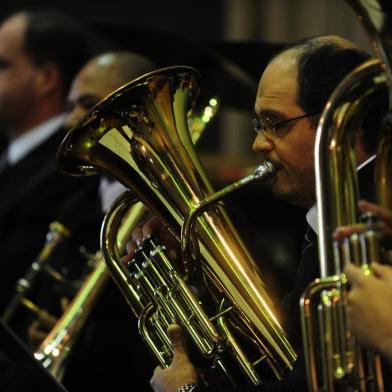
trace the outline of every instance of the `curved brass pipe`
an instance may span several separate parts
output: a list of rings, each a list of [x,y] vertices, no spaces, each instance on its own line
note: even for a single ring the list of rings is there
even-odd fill
[[[75,175],[84,175],[102,171],[110,174],[132,191],[133,195],[164,222],[179,241],[183,220],[190,209],[211,195],[213,191],[193,146],[187,122],[187,114],[198,94],[199,74],[189,66],[163,68],[143,76],[122,87],[99,104],[71,130],[63,142],[58,157],[60,166],[64,172]],[[117,263],[116,269],[122,291],[127,290],[133,304],[134,312],[138,313],[140,305],[144,308],[139,315],[141,324],[148,324],[148,329],[163,342],[167,341],[165,330],[168,324],[175,319],[180,320],[195,342],[201,342],[200,347],[213,345],[212,349],[201,349],[202,353],[211,357],[213,363],[225,371],[221,356],[223,351],[238,359],[242,355],[234,351],[234,344],[222,344],[227,341],[218,326],[220,317],[233,318],[231,323],[243,329],[241,333],[257,351],[256,359],[246,361],[251,367],[241,368],[251,382],[257,384],[262,382],[253,363],[263,358],[257,366],[266,366],[273,378],[280,378],[292,368],[296,356],[278,320],[270,298],[261,279],[259,270],[247,251],[222,207],[216,207],[202,214],[196,221],[201,258],[196,262],[200,275],[212,297],[203,300],[209,304],[208,309],[199,309],[201,300],[195,299],[190,287],[185,285],[181,275],[182,268],[168,259],[163,248],[159,246],[154,250],[140,252],[141,261],[131,262],[128,273]],[[115,213],[112,218],[108,217],[107,226],[117,227]],[[207,315],[194,323],[187,322],[188,318],[196,320],[195,313]],[[198,330],[211,332],[210,336],[198,334]],[[152,300],[156,301],[155,310],[149,311]],[[127,289],[133,279],[133,289]],[[114,234],[105,229],[109,237]],[[148,245],[154,247],[153,239]],[[228,307],[222,309],[222,302]],[[217,297],[226,298],[223,302]]]
[[[304,343],[304,352],[307,365],[309,387],[312,392],[323,390],[334,391],[383,391],[383,386],[379,356],[375,355],[362,355],[346,325],[345,312],[346,282],[343,272],[345,263],[355,263],[367,268],[370,261],[362,257],[360,244],[365,240],[356,234],[342,245],[331,240],[334,230],[339,226],[358,223],[358,191],[355,150],[361,123],[374,96],[387,87],[387,80],[382,64],[377,60],[371,60],[357,68],[347,76],[335,90],[328,101],[320,120],[317,132],[315,156],[317,206],[318,212],[318,241],[321,278],[311,284],[305,291],[301,298],[301,314]],[[387,157],[379,155],[377,159],[381,165],[385,165]],[[321,352],[321,370],[316,359]],[[319,316],[314,315],[315,310],[319,312]]]

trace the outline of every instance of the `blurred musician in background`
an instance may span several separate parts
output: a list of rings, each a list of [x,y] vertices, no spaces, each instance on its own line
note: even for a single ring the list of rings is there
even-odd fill
[[[138,334],[136,320],[131,316],[129,308],[113,281],[109,280],[98,301],[95,305],[69,358],[64,377],[62,382],[70,391],[95,388],[134,388],[140,391],[146,391],[150,388],[148,384],[149,370],[153,363]],[[135,78],[154,69],[154,64],[148,59],[140,54],[124,51],[102,53],[88,61],[78,73],[72,83],[67,100],[67,107],[68,111],[65,120],[65,125],[67,129],[71,128],[87,111],[113,91]],[[116,197],[126,189],[122,185],[106,177],[101,177],[99,190],[101,209],[104,214]],[[30,341],[33,349],[38,347],[41,342],[55,325],[56,318],[46,315],[45,319],[38,320],[31,325],[28,332]],[[137,374],[133,377],[126,377],[130,364],[138,369]]]
[[[57,170],[56,152],[65,133],[64,126],[66,97],[71,83],[77,72],[90,56],[86,29],[69,16],[53,11],[23,11],[8,17],[0,26],[0,128],[7,138],[7,145],[1,156],[0,183],[1,190],[0,201],[0,313],[4,312],[14,294],[17,280],[22,277],[42,249],[51,221],[58,220],[70,229],[72,234],[55,256],[55,265],[65,276],[72,269],[80,269],[79,245],[82,244],[91,250],[96,250],[98,246],[99,223],[102,218],[98,196],[99,178],[83,180],[59,174]],[[48,304],[39,304],[53,313],[59,310],[61,293],[56,300],[52,290],[51,296],[45,298]],[[25,319],[25,315],[16,315],[6,321],[25,338],[25,323],[20,324],[19,316]]]

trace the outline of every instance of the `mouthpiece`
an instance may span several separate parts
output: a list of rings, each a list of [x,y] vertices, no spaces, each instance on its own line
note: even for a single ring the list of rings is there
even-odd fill
[[[267,161],[264,161],[261,165],[256,168],[253,174],[254,180],[258,181],[260,180],[264,181],[275,180],[276,172],[275,168],[274,167],[271,162]]]

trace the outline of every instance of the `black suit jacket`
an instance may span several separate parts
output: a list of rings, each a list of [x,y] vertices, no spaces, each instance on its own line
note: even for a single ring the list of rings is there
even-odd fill
[[[99,247],[98,234],[102,216],[98,196],[99,177],[77,178],[60,174],[57,169],[56,153],[65,133],[64,129],[60,129],[15,165],[0,172],[0,314],[4,311],[15,291],[15,285],[17,281],[26,271],[44,245],[46,234],[52,221],[57,220],[69,227],[73,234],[62,246],[61,251],[57,252],[54,266],[64,272],[72,261],[69,257],[69,252],[74,253],[78,244],[86,241],[90,250],[94,251]]]

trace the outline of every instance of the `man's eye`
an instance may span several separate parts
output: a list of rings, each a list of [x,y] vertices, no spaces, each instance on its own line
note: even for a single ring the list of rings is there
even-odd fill
[[[285,123],[283,122],[277,122],[274,124],[274,128],[276,129],[280,129],[284,127],[285,125]]]
[[[75,103],[70,101],[67,101],[65,105],[65,111],[68,112],[72,112],[75,106]]]
[[[85,110],[89,110],[90,109],[97,103],[98,103],[98,100],[90,96],[80,97],[79,103]]]
[[[1,59],[0,57],[0,70],[5,70],[9,68],[10,66],[10,62],[4,59]]]

